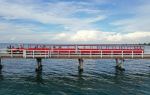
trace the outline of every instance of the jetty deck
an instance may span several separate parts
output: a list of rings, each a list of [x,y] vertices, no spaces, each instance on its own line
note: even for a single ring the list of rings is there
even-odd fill
[[[41,65],[41,61],[43,58],[48,59],[79,59],[79,64],[82,65],[83,63],[83,59],[116,59],[116,64],[118,64],[118,60],[122,60],[122,64],[124,59],[150,59],[150,52],[146,52],[149,51],[144,49],[146,48],[142,45],[128,44],[72,44],[65,45],[63,44],[11,44],[6,47],[1,48],[0,51],[0,60],[3,58],[23,58],[27,59],[28,58],[37,59],[37,60],[38,65]]]

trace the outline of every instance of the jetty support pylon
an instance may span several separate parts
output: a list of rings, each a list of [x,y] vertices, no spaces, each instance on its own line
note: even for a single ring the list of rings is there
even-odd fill
[[[83,72],[83,62],[84,62],[83,58],[80,58],[78,59],[79,63],[78,70],[79,72]]]
[[[125,71],[125,69],[123,68],[123,64],[124,64],[124,59],[120,59],[120,60],[118,58],[115,59],[116,60],[116,69],[121,71]],[[120,62],[119,62],[120,61]]]
[[[42,71],[42,58],[36,58],[37,64],[37,66],[35,70],[36,72],[41,71]]]

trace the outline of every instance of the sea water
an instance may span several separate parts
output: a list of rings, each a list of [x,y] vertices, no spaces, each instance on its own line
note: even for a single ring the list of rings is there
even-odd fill
[[[2,59],[3,68],[0,73],[0,95],[150,95],[150,60],[140,59],[135,59],[125,60],[124,65],[125,71],[119,71],[115,69],[116,63],[115,65],[115,60],[106,60],[102,59],[96,60],[87,60],[89,59],[84,60],[84,71],[81,73],[78,72],[78,60],[72,59],[42,59],[43,71],[41,72],[35,72],[36,64],[36,60],[34,59]],[[145,46],[145,50],[148,54],[148,52],[150,48]],[[0,48],[3,48],[7,46],[7,44],[3,44]]]
[[[35,72],[36,63],[36,59],[2,59],[2,63],[4,67],[0,73],[0,95],[150,95],[150,60],[125,60],[124,65],[125,71],[119,71],[115,69],[115,60],[84,60],[84,69],[83,73],[79,73],[78,70],[78,60],[64,59],[43,59],[42,61],[43,67],[43,71],[38,73]]]

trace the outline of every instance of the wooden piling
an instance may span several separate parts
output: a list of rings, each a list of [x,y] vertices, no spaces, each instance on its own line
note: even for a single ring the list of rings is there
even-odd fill
[[[0,70],[1,70],[3,66],[2,67],[1,59],[0,57]]]
[[[83,64],[84,60],[81,58],[78,59],[79,63],[78,70],[79,72],[83,72]]]
[[[114,59],[116,60],[116,69],[121,71],[125,71],[124,67],[123,69],[124,59],[120,59],[120,63],[118,58]]]
[[[42,59],[40,58],[36,58],[37,63],[36,72],[41,71],[42,71]]]

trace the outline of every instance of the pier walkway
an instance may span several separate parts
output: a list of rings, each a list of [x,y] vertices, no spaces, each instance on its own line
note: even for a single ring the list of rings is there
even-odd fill
[[[116,67],[120,69],[122,69],[122,64],[123,66],[124,59],[150,59],[150,52],[147,51],[143,45],[129,44],[65,44],[67,45],[61,44],[9,44],[11,45],[3,46],[0,50],[0,65],[1,63],[1,59],[4,58],[25,58],[25,59],[29,58],[36,59],[37,61],[37,71],[40,70],[42,70],[42,60],[43,58],[47,58],[52,59],[52,58],[57,59],[78,59],[79,61],[79,70],[83,71],[83,60],[86,59],[115,59],[116,61]],[[119,62],[120,61],[122,62]]]

